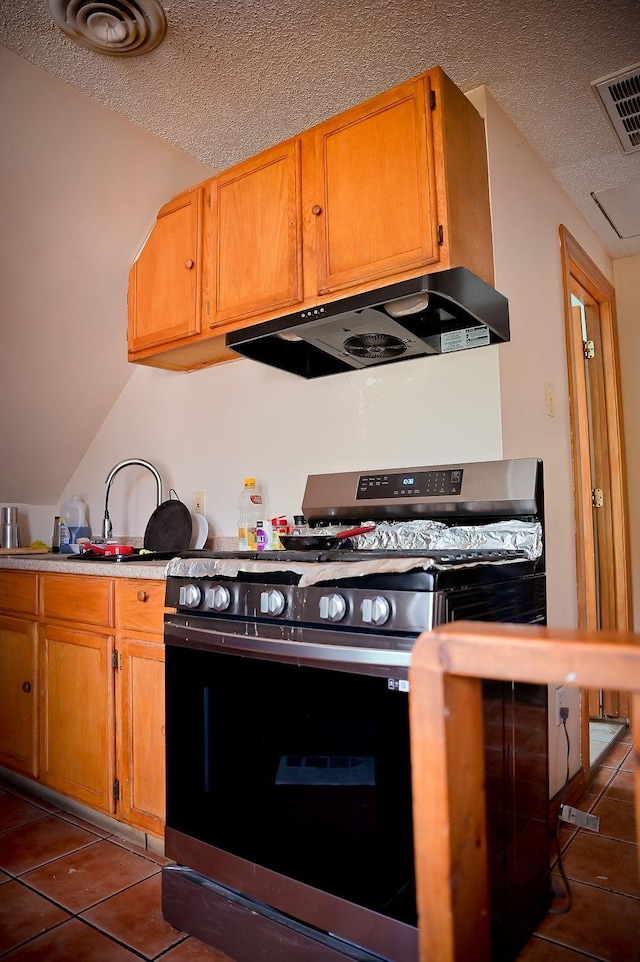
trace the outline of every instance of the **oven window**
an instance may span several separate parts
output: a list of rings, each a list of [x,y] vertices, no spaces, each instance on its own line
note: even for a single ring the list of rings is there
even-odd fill
[[[167,646],[167,824],[174,829],[267,868],[409,924],[416,925],[409,750],[408,693],[390,688],[388,678]]]

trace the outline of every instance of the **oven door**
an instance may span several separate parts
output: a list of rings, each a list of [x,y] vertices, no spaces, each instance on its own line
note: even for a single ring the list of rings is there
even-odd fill
[[[345,634],[336,645],[314,643],[324,633],[305,628],[306,641],[283,637],[283,628],[250,626],[198,616],[167,616],[165,629],[167,694],[167,855],[197,870],[231,888],[358,945],[402,961],[418,958],[413,853],[408,703],[408,668],[413,641],[379,640],[377,650],[356,648]]]

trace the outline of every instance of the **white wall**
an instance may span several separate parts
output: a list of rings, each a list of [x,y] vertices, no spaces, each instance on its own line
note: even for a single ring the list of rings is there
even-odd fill
[[[640,420],[637,415],[640,410],[640,379],[638,375],[640,368],[640,255],[615,261],[614,268],[619,341],[622,401],[624,422],[628,492],[634,620],[634,630],[640,633]]]

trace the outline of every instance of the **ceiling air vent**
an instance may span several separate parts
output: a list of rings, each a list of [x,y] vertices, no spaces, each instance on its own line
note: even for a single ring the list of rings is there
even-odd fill
[[[147,53],[160,44],[166,32],[166,21],[163,9],[157,0],[111,0],[104,2],[93,0],[48,0],[49,10],[57,26],[71,39],[94,51],[104,54],[119,56],[135,56]]]
[[[591,82],[596,91],[625,153],[630,153],[640,150],[640,63],[614,75]]]

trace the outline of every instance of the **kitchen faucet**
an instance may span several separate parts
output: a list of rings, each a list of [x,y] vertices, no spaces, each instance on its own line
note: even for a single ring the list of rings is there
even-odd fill
[[[132,465],[136,465],[144,467],[151,471],[156,480],[157,486],[157,503],[159,508],[162,500],[162,484],[160,475],[157,469],[150,463],[141,459],[133,458],[123,460],[114,466],[109,473],[105,482],[107,486],[106,492],[102,534],[105,539],[109,539],[112,535],[112,524],[109,516],[108,507],[109,494],[111,485],[116,474],[125,467]]]

